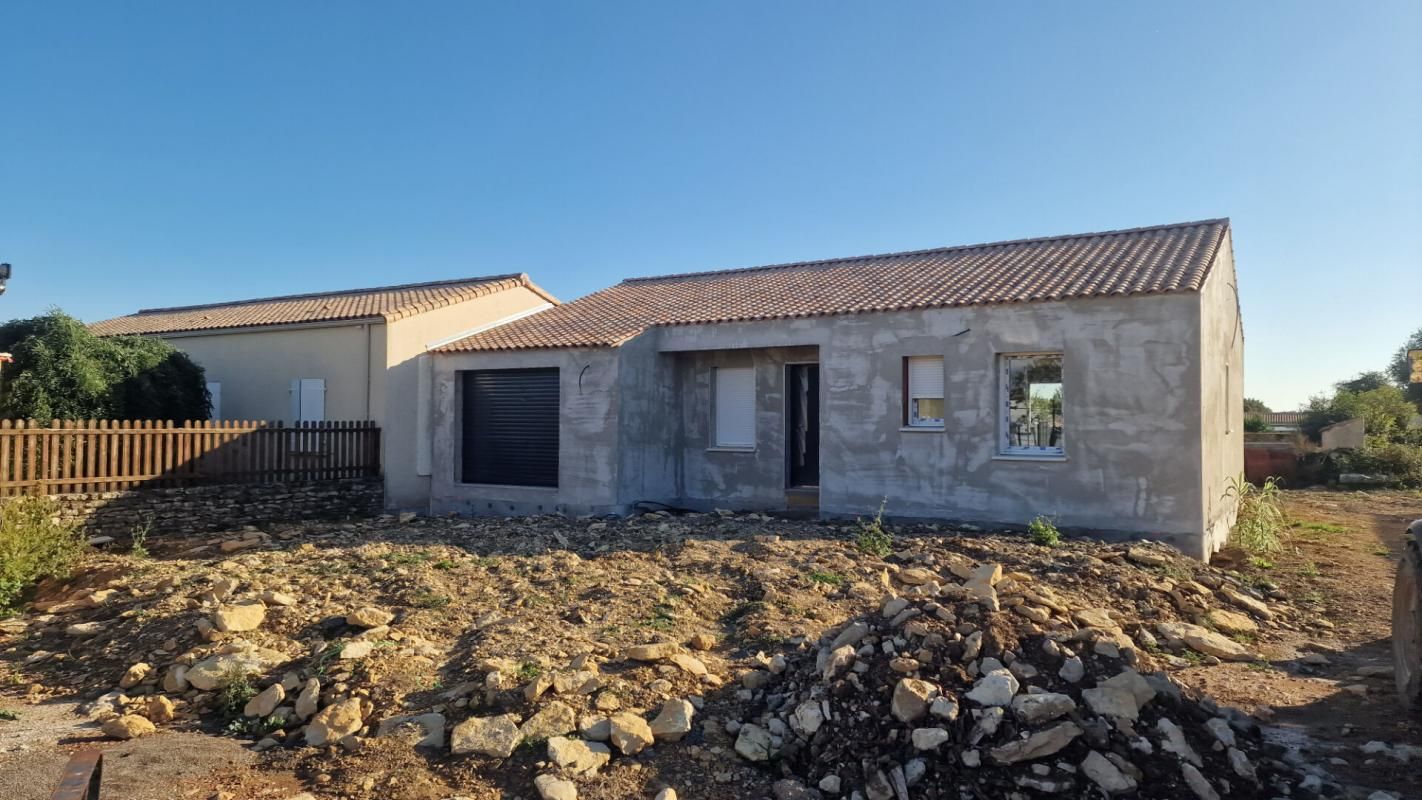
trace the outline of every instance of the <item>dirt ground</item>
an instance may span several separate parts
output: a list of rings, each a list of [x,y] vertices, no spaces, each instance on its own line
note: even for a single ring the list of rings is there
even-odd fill
[[[203,707],[212,699],[189,691],[176,720],[154,736],[123,742],[107,739],[75,708],[113,689],[130,666],[141,661],[163,664],[206,647],[200,624],[211,613],[206,597],[223,578],[237,579],[245,592],[290,594],[293,604],[269,603],[265,622],[244,637],[287,658],[263,683],[293,670],[370,699],[379,715],[437,709],[456,722],[476,706],[487,675],[499,663],[525,680],[562,671],[582,655],[597,662],[609,693],[625,708],[652,709],[670,695],[703,698],[699,719],[737,719],[736,692],[673,668],[628,663],[620,656],[631,645],[709,635],[715,644],[696,656],[725,680],[759,664],[757,656],[800,646],[852,617],[877,609],[895,565],[855,547],[856,525],[705,515],[617,521],[394,519],[271,526],[263,532],[159,542],[146,559],[120,551],[95,554],[72,580],[40,595],[52,602],[112,589],[114,598],[91,607],[38,610],[0,625],[0,709],[16,719],[0,719],[0,798],[45,800],[67,755],[86,745],[104,748],[109,800],[184,797],[285,800],[304,790],[323,798],[529,798],[543,755],[525,747],[506,760],[421,753],[398,739],[366,739],[358,749],[288,747],[281,730],[261,754]],[[1259,716],[1277,740],[1321,762],[1343,783],[1411,795],[1410,768],[1391,757],[1359,750],[1369,741],[1422,746],[1422,723],[1399,712],[1391,682],[1388,630],[1395,556],[1408,521],[1422,516],[1422,492],[1286,492],[1292,530],[1282,551],[1260,558],[1226,551],[1208,570],[1182,558],[1147,568],[1126,562],[1123,547],[1073,539],[1051,548],[1033,545],[1021,535],[916,527],[894,529],[894,548],[933,553],[941,561],[996,562],[1045,582],[1080,606],[1119,608],[1145,622],[1185,619],[1159,592],[1161,582],[1208,581],[1221,567],[1273,599],[1278,618],[1247,641],[1262,658],[1235,664],[1155,653],[1155,663],[1183,684]],[[699,733],[681,744],[655,747],[656,755],[617,759],[578,791],[587,800],[650,796],[667,784],[691,798],[765,797],[776,774],[727,758],[725,745]],[[364,605],[390,609],[398,616],[364,659],[344,661],[339,647],[361,639],[342,625],[342,614]],[[67,635],[68,624],[97,622],[97,635]],[[153,679],[127,692],[136,698],[159,691]]]

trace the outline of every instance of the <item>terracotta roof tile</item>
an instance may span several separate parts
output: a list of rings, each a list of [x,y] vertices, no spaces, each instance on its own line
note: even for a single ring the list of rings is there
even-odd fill
[[[531,282],[525,274],[510,274],[454,280],[255,299],[203,305],[142,310],[134,314],[95,323],[89,326],[97,335],[154,334],[374,318],[390,322],[456,303],[520,286],[528,288],[556,303],[556,299]]]
[[[444,345],[442,352],[540,348],[616,346],[650,327],[962,306],[1198,291],[1228,230],[1229,220],[1220,219],[1145,228],[738,269],[633,279],[532,316]]]

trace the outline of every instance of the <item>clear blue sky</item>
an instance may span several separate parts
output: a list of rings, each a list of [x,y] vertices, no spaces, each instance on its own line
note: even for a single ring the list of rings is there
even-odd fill
[[[1422,316],[1422,2],[880,4],[816,2],[732,3],[8,3],[0,8],[0,258],[17,266],[0,317],[29,316],[55,305],[90,321],[146,307],[525,270],[567,300],[630,276],[1126,227],[1228,215],[1233,218],[1247,332],[1247,391],[1282,409],[1361,369],[1381,367]]]

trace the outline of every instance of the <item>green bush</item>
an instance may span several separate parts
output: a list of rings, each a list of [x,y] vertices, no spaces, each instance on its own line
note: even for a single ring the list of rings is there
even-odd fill
[[[41,497],[19,497],[0,503],[0,618],[14,611],[31,585],[45,577],[65,577],[82,552],[84,541],[75,525],[56,522],[57,506],[52,499]]]
[[[1405,487],[1422,488],[1422,446],[1405,443],[1384,441],[1370,437],[1362,449],[1335,452],[1336,466],[1339,473],[1359,473],[1372,476],[1387,477],[1396,485]]]
[[[1275,478],[1268,478],[1262,486],[1257,487],[1246,481],[1242,475],[1231,479],[1224,498],[1234,498],[1237,503],[1237,519],[1231,537],[1235,544],[1252,553],[1262,553],[1275,552],[1281,549],[1281,536],[1287,527],[1279,489]]]
[[[860,551],[870,555],[882,558],[893,552],[893,535],[883,526],[883,516],[886,504],[886,497],[881,504],[874,518],[868,521],[861,519],[856,520],[861,531],[856,538],[856,546]]]
[[[1056,546],[1060,541],[1060,533],[1052,520],[1044,516],[1039,515],[1029,523],[1028,530],[1031,540],[1038,545],[1050,547]]]
[[[1266,420],[1258,416],[1251,415],[1245,417],[1243,428],[1245,432],[1252,433],[1260,433],[1269,431],[1269,426]]]

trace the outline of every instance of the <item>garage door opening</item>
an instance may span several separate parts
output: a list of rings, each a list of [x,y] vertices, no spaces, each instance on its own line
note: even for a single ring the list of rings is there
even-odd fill
[[[545,487],[558,486],[560,401],[558,368],[468,371],[462,374],[462,451],[461,480],[466,483]]]

